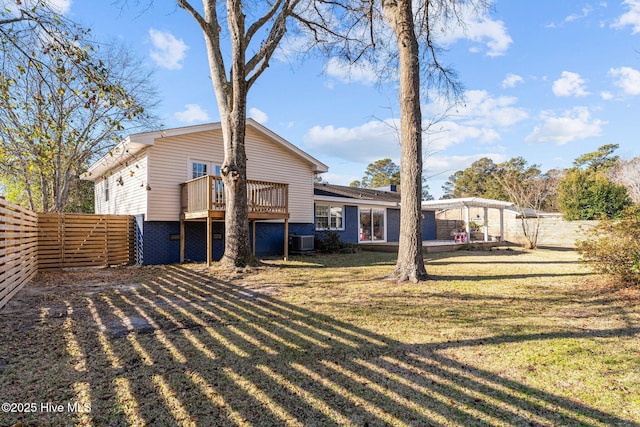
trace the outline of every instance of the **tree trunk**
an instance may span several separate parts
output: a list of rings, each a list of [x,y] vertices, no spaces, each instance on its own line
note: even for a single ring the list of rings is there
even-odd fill
[[[210,40],[208,44],[209,61],[212,66],[213,83],[221,119],[224,149],[224,159],[221,169],[225,195],[225,249],[220,264],[225,268],[245,267],[253,261],[249,237],[246,171],[245,135],[246,119],[246,108],[248,87],[245,77],[245,57],[244,18],[240,2],[228,1],[227,8],[228,19],[231,41],[231,70],[228,82],[224,76],[223,66],[216,46]],[[216,8],[214,2],[208,7]]]
[[[399,246],[397,262],[392,277],[398,281],[408,281],[417,282],[428,278],[423,260],[422,237],[422,214],[421,205],[422,183],[422,130],[420,100],[420,74],[419,47],[414,27],[412,4],[411,0],[382,0],[383,12],[397,39],[400,69],[400,87],[399,91],[401,119],[401,205]]]
[[[223,127],[229,135],[224,141],[225,149],[225,159],[221,169],[225,195],[225,248],[223,257],[220,262],[224,268],[244,267],[251,263],[253,259],[249,237],[249,229],[247,195],[246,170],[245,137],[246,116],[243,108],[235,108],[231,113],[221,117]],[[236,107],[246,105],[246,102],[236,103]]]

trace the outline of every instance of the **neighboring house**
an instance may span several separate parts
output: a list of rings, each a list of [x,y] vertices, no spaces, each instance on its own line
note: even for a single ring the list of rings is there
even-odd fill
[[[342,242],[359,244],[368,243],[398,242],[400,229],[400,195],[395,186],[379,189],[369,189],[349,187],[316,182],[314,189],[315,213],[315,228],[317,232],[326,231],[337,232]],[[436,239],[435,224],[435,212],[431,209],[423,209],[422,240],[432,240]]]
[[[222,133],[220,123],[215,123],[133,134],[88,169],[82,178],[95,182],[95,212],[99,214],[127,214],[136,216],[138,262],[142,264],[161,264],[179,262],[181,258],[197,261],[207,260],[207,245],[211,259],[220,259],[224,249],[224,198],[223,185],[219,175],[223,157]],[[313,186],[315,174],[328,171],[327,166],[253,120],[247,119],[246,141],[249,217],[252,227],[252,245],[257,256],[284,254],[287,233],[308,235],[314,232]]]

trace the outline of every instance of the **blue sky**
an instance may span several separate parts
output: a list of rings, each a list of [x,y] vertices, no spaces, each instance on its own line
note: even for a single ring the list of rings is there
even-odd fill
[[[568,0],[512,1],[496,1],[493,10],[481,17],[468,17],[466,29],[439,33],[439,38],[445,49],[441,60],[456,69],[465,88],[465,103],[442,116],[447,104],[436,98],[423,100],[424,123],[439,118],[425,137],[425,165],[431,191],[437,198],[442,194],[441,185],[453,172],[465,168],[480,157],[490,157],[497,163],[519,155],[545,170],[568,167],[577,156],[609,143],[620,144],[619,156],[629,159],[640,155],[640,0],[590,1]],[[361,177],[368,163],[388,156],[398,163],[400,150],[395,126],[399,113],[396,81],[378,81],[367,68],[349,69],[336,60],[316,57],[301,62],[280,53],[249,93],[248,111],[252,117],[328,165],[331,170],[322,177],[331,184],[346,184]],[[97,38],[105,41],[118,40],[133,50],[155,71],[155,82],[162,100],[157,112],[166,128],[219,121],[202,34],[193,19],[171,1],[157,1],[148,9],[115,6],[111,1],[60,1],[66,15],[92,29]]]

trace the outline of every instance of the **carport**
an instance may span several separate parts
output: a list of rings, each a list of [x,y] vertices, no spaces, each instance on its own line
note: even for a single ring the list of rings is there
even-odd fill
[[[505,209],[514,207],[513,203],[491,199],[487,199],[475,197],[469,198],[457,198],[440,200],[426,201],[422,201],[422,209],[447,210],[457,209],[460,210],[460,218],[464,220],[465,226],[466,236],[471,236],[470,224],[472,220],[477,221],[482,221],[484,232],[484,241],[489,242],[488,223],[488,209],[497,209],[499,212],[500,229],[499,240],[500,242],[504,241],[504,211]],[[483,213],[483,217],[472,218],[470,211],[473,208],[482,208]]]

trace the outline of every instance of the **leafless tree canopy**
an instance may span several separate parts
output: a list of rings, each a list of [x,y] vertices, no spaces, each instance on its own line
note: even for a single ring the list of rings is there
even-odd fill
[[[608,173],[612,181],[622,185],[627,189],[629,195],[634,203],[640,203],[640,157],[637,157],[630,160],[618,159],[616,163]]]
[[[397,1],[369,0],[309,0],[298,6],[293,15],[299,24],[291,30],[297,36],[303,36],[312,43],[312,48],[320,50],[327,56],[339,58],[353,67],[365,62],[367,68],[374,68],[380,80],[397,79],[399,64],[395,36],[385,17],[383,5],[397,4]],[[413,13],[414,33],[420,48],[421,75],[423,92],[432,91],[455,102],[461,102],[463,89],[455,69],[447,65],[443,60],[444,51],[438,44],[438,34],[457,27],[465,28],[465,18],[470,13],[480,13],[490,7],[491,2],[487,0],[421,0],[413,3]],[[310,48],[309,44],[301,43],[304,52],[308,52]]]

